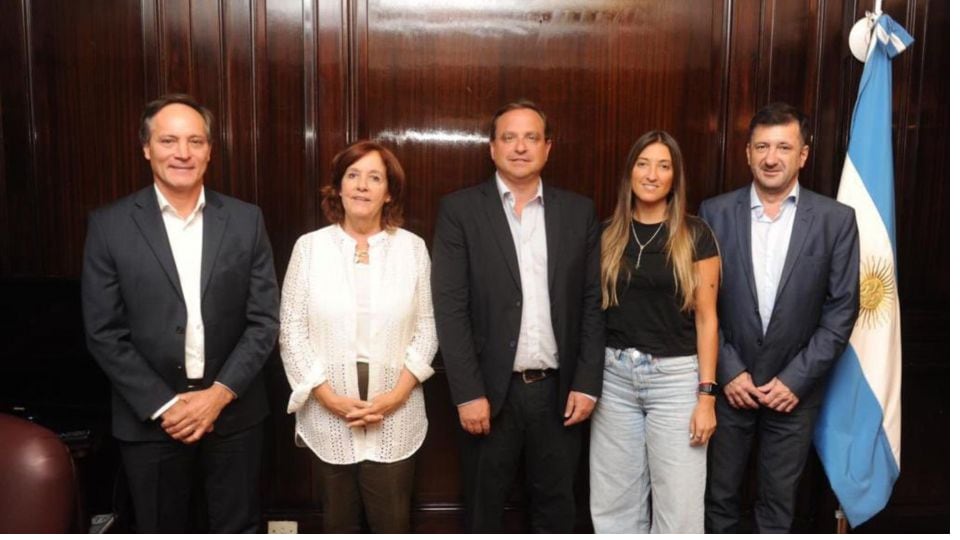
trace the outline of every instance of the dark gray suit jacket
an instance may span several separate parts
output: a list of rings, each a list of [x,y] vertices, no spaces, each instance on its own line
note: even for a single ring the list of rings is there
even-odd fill
[[[859,242],[855,215],[852,208],[800,187],[794,224],[771,318],[765,336],[762,329],[752,262],[750,192],[749,186],[707,200],[700,206],[700,215],[713,230],[719,243],[722,260],[722,277],[718,308],[721,336],[718,364],[718,382],[723,386],[743,371],[748,371],[757,386],[777,377],[799,397],[802,405],[817,405],[822,399],[823,379],[846,346],[858,313],[859,305]]]
[[[170,440],[158,423],[149,417],[186,387],[184,360],[186,309],[175,264],[153,185],[93,212],[89,217],[82,278],[82,302],[88,348],[112,383],[113,432],[118,439],[129,441]],[[204,386],[220,381],[234,391],[239,397],[224,409],[214,425],[218,434],[228,434],[254,425],[269,413],[261,369],[274,347],[279,326],[278,315],[279,298],[271,248],[259,207],[207,190],[205,194],[201,268],[201,308],[204,326],[205,352]]]
[[[450,194],[441,200],[433,246],[432,288],[439,341],[454,403],[461,404],[485,395],[491,404],[491,416],[496,416],[505,400],[513,367],[520,328],[522,305],[521,281],[516,251],[495,178],[479,185]],[[585,197],[543,184],[551,318],[559,352],[558,407],[562,414],[570,389],[599,397],[601,391],[604,347],[604,325],[601,311],[599,239],[599,226],[592,201]]]

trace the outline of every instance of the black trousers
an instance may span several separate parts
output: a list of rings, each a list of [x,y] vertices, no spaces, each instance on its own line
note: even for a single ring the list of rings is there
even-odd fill
[[[576,514],[574,495],[574,483],[581,443],[581,424],[564,428],[562,415],[557,409],[557,389],[555,376],[527,385],[517,376],[513,376],[504,406],[491,423],[491,432],[485,436],[472,436],[463,431],[463,450],[462,458],[467,527],[468,532],[498,532],[502,530],[503,509],[520,461],[524,457],[526,485],[531,531],[569,533],[573,531]]]
[[[708,475],[705,505],[706,531],[710,533],[738,533],[741,503],[740,490],[755,435],[758,439],[757,472],[757,499],[754,509],[754,526],[757,533],[789,533],[793,520],[797,488],[810,449],[813,427],[820,406],[801,406],[788,414],[780,413],[764,407],[756,410],[732,408],[723,396],[717,398],[717,430],[710,442],[708,453]]]
[[[187,533],[191,497],[196,498],[197,494],[191,493],[196,477],[202,477],[205,490],[210,533],[257,533],[260,519],[259,500],[259,479],[263,441],[262,422],[253,427],[223,437],[211,431],[197,443],[189,446],[173,440],[158,442],[121,442],[120,451],[134,506],[137,533]]]

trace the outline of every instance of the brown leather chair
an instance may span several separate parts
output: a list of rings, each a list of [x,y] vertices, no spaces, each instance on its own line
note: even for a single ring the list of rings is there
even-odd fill
[[[68,448],[52,431],[21,418],[0,413],[0,533],[59,533],[76,532],[77,516],[77,487],[72,459]]]

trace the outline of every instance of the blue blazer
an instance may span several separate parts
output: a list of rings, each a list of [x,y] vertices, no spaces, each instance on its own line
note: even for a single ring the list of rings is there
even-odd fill
[[[92,213],[89,219],[81,284],[82,302],[88,349],[110,379],[113,391],[112,407],[114,436],[124,441],[157,441],[170,440],[157,421],[151,421],[149,416],[187,387],[184,363],[186,308],[178,275],[153,184]],[[215,424],[215,432],[226,435],[249,427],[266,417],[269,411],[261,369],[274,347],[278,330],[279,296],[270,244],[259,207],[206,189],[201,262],[201,306],[205,335],[204,387],[219,380],[239,396],[224,409]]]
[[[802,404],[817,405],[822,399],[824,377],[846,346],[858,314],[859,304],[859,241],[854,209],[801,187],[799,191],[795,220],[771,318],[765,336],[762,328],[752,262],[750,192],[751,184],[743,188],[709,199],[701,204],[700,215],[714,231],[719,244],[722,261],[722,280],[718,301],[720,332],[720,348],[718,362],[718,382],[723,386],[744,371],[750,372],[755,385],[763,385],[776,376],[800,398]]]

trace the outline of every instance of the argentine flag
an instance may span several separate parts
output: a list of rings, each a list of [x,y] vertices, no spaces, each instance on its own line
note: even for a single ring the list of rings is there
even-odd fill
[[[857,527],[885,507],[900,469],[901,401],[901,351],[900,316],[896,277],[894,193],[892,132],[892,59],[912,43],[913,39],[901,26],[886,15],[881,15],[875,24],[853,114],[848,152],[843,169],[837,199],[855,208],[860,237],[860,313],[848,346],[834,368],[814,434],[814,442],[831,485],[851,525]]]

